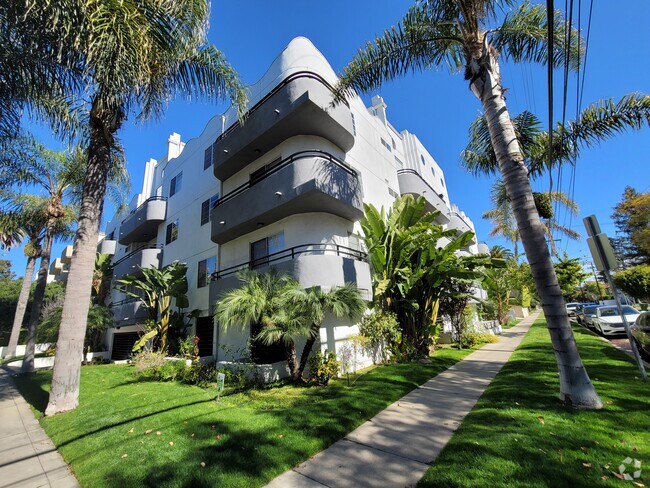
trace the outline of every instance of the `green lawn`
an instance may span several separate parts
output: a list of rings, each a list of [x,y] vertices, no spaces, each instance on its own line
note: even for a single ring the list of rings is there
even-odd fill
[[[440,349],[432,358],[432,364],[411,363],[378,367],[359,377],[351,388],[344,380],[333,381],[328,388],[286,386],[264,390],[251,390],[222,397],[220,404],[214,401],[214,391],[173,383],[139,382],[134,380],[132,367],[115,365],[82,367],[81,405],[74,411],[40,421],[84,487],[118,486],[193,487],[249,487],[260,486],[331,444],[408,392],[469,354],[471,350]],[[16,379],[22,393],[37,411],[43,411],[46,404],[51,372],[46,371]]]
[[[650,386],[641,381],[635,364],[627,356],[583,329],[574,328],[581,354],[605,407],[599,411],[582,411],[561,406],[557,398],[559,386],[554,357],[547,330],[542,319],[536,323],[520,346],[487,390],[421,482],[420,486],[451,487],[558,487],[635,486],[632,482],[619,480],[613,473],[626,457],[642,460],[642,475],[636,486],[650,486]]]

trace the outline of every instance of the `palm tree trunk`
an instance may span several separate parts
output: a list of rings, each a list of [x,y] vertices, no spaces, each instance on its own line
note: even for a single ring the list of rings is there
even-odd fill
[[[16,309],[9,343],[4,353],[4,358],[11,358],[15,357],[20,333],[29,297],[29,294],[35,266],[36,258],[32,256],[27,256],[27,263],[21,289],[18,300]]]
[[[285,344],[285,349],[286,355],[291,378],[294,383],[300,381],[299,369],[299,365],[296,351],[294,342],[290,344]]]
[[[49,270],[50,260],[54,229],[54,222],[49,221],[47,225],[42,247],[40,264],[35,287],[27,330],[26,347],[24,358],[22,363],[21,372],[24,373],[34,371],[34,361],[36,337],[37,326],[40,319],[47,282],[47,278]]]
[[[74,409],[78,406],[80,373],[89,304],[91,299],[92,283],[99,228],[106,188],[107,177],[111,161],[110,150],[112,142],[111,138],[117,128],[102,122],[102,114],[104,120],[110,120],[109,116],[100,113],[95,99],[90,116],[90,140],[88,152],[88,163],[82,193],[82,201],[75,241],[73,259],[70,267],[57,346],[57,351],[51,386],[49,401],[45,414],[50,415]]]
[[[320,327],[316,325],[312,326],[317,330],[312,330],[312,334],[308,338],[303,349],[300,360],[299,368],[297,373],[298,377],[302,379],[303,374],[305,369],[310,355],[316,340]]]
[[[482,56],[478,63],[474,62],[467,64],[472,77],[470,85],[471,90],[481,101],[486,117],[493,147],[499,163],[499,167],[510,200],[526,255],[528,259],[547,323],[558,366],[560,378],[560,398],[564,403],[580,407],[597,409],[602,407],[602,403],[595,390],[581,360],[568,318],[563,297],[555,273],[545,238],[544,229],[536,209],[527,171],[506,105],[500,78],[499,64],[490,45],[481,50]]]

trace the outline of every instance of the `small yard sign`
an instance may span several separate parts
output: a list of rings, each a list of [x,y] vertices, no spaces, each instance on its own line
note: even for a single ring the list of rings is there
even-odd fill
[[[216,401],[219,401],[219,398],[221,393],[224,389],[225,383],[225,374],[223,373],[217,373],[217,383],[216,381],[217,396]]]

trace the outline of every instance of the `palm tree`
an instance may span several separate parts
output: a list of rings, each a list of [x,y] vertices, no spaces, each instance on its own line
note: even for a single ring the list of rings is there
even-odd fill
[[[361,317],[366,308],[366,304],[355,284],[347,283],[342,286],[334,288],[327,292],[323,292],[320,287],[305,289],[300,288],[289,296],[289,308],[296,316],[301,317],[304,322],[311,324],[305,345],[301,354],[299,366],[294,380],[301,380],[314,344],[320,336],[320,329],[326,313],[330,313],[339,318],[345,317],[352,321]],[[277,340],[272,332],[272,328],[263,328],[259,336],[263,343],[272,344]]]
[[[514,250],[513,256],[517,261],[519,257],[518,246],[520,239],[513,211],[502,180],[497,179],[492,187],[490,196],[493,208],[483,213],[482,218],[492,220],[493,226],[488,235],[492,237],[500,236],[511,242]],[[568,227],[559,224],[555,219],[542,217],[540,211],[540,219],[553,256],[558,256],[557,249],[554,238],[554,233],[557,232],[569,239],[580,240],[580,233]],[[564,193],[560,191],[553,191],[540,194],[534,193],[535,197],[541,196],[549,199],[550,204],[556,203],[575,216],[579,213],[577,204]]]
[[[631,130],[639,130],[646,124],[650,125],[650,95],[632,93],[623,97],[616,103],[610,99],[595,103],[582,110],[576,121],[569,121],[564,125],[558,122],[553,132],[553,160],[550,169],[548,162],[548,131],[541,130],[541,121],[532,113],[525,111],[512,119],[515,133],[531,179],[539,178],[555,166],[565,164],[573,164],[582,149],[592,147],[615,135]],[[466,148],[461,154],[461,165],[475,176],[498,174],[499,168],[497,158],[492,145],[486,117],[482,113],[469,127],[469,142]]]
[[[88,157],[74,254],[70,269],[53,375],[47,415],[74,409],[78,405],[81,350],[86,327],[87,305],[90,299],[96,245],[108,174],[112,165],[111,150],[117,133],[129,114],[137,112],[140,119],[145,120],[162,113],[166,102],[178,93],[190,99],[200,98],[215,100],[228,93],[242,114],[246,103],[246,94],[235,73],[215,46],[205,44],[210,5],[204,0],[143,0],[138,2],[81,2],[72,21],[77,28],[73,59],[84,67],[83,91],[90,96]],[[55,20],[60,24],[61,20],[53,16],[49,20]]]
[[[493,259],[509,259],[514,258],[514,253],[510,250],[504,247],[499,245],[495,245],[490,248],[490,257]]]
[[[15,312],[9,342],[3,353],[3,358],[10,358],[15,357],[21,329],[28,301],[36,261],[41,253],[41,244],[45,227],[45,221],[43,209],[43,199],[36,197],[24,197],[25,203],[20,211],[6,211],[0,212],[0,226],[3,230],[3,245],[7,247],[13,247],[26,240],[23,250],[27,259],[26,266]],[[0,199],[7,205],[9,195],[3,191]]]
[[[215,317],[219,326],[228,327],[236,326],[246,328],[260,323],[263,332],[260,338],[267,345],[280,342],[284,347],[291,378],[298,381],[300,367],[295,344],[299,337],[311,336],[311,325],[302,314],[292,313],[296,307],[290,307],[289,303],[296,303],[300,300],[288,300],[289,296],[297,295],[301,298],[300,285],[296,280],[286,274],[282,273],[271,267],[266,273],[260,273],[254,270],[246,270],[239,272],[238,277],[241,285],[237,288],[224,293],[219,299],[216,305]]]
[[[409,72],[444,66],[454,73],[463,70],[472,92],[480,101],[485,114],[491,140],[525,251],[531,266],[551,337],[560,375],[560,399],[566,403],[586,408],[601,408],[602,404],[581,361],[545,240],[545,232],[536,209],[524,159],[514,126],[507,110],[500,71],[499,58],[516,62],[539,62],[559,67],[565,65],[575,67],[579,61],[579,34],[567,25],[560,12],[547,12],[543,5],[525,3],[499,18],[504,3],[496,0],[422,0],[409,10],[400,23],[361,49],[345,69],[339,87],[342,94],[351,94],[354,90],[367,91]],[[555,44],[548,46],[547,31],[549,27],[554,31]]]

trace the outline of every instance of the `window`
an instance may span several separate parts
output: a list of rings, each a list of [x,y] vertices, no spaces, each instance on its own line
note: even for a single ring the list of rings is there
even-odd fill
[[[364,250],[363,239],[357,234],[352,233],[348,232],[348,247],[356,251],[358,251],[363,252]]]
[[[356,125],[354,113],[351,113],[352,126],[353,134],[356,138]]]
[[[443,188],[445,187],[445,183],[443,178],[440,179],[441,183],[441,184]]]
[[[431,171],[433,176],[435,177],[436,175],[434,168],[432,166]]]
[[[211,257],[206,259],[199,261],[198,266],[198,272],[197,287],[200,288],[207,286],[209,284],[212,273],[216,272],[216,265],[217,261],[216,257]]]
[[[162,185],[161,185],[156,188],[155,195],[159,197],[162,196]]]
[[[426,165],[426,162],[423,155],[421,155],[421,161],[423,165]]]
[[[216,202],[219,198],[219,194],[217,193],[210,198],[202,202],[201,207],[201,215],[200,213],[201,221],[201,226],[209,222],[211,217],[211,210],[213,209]]]
[[[178,219],[173,222],[167,225],[166,232],[166,244],[169,244],[174,241],[178,238]]]
[[[181,190],[182,184],[182,172],[180,172],[173,178],[172,179],[170,183],[170,189],[169,196],[171,197],[173,196]]]
[[[254,171],[249,175],[249,181],[251,186],[257,183],[263,179],[271,169],[281,162],[281,158],[276,158],[276,159]]]
[[[269,263],[268,256],[284,250],[284,233],[280,231],[280,233],[270,236],[250,244],[251,269],[254,269],[265,266]]]
[[[392,148],[395,149],[396,149],[396,144],[394,138],[391,137]]]
[[[204,156],[204,170],[208,169],[211,166],[213,162],[213,147],[212,145],[205,149]]]
[[[395,161],[400,168],[404,168],[402,167],[404,166],[402,161],[396,156],[395,157]]]
[[[396,191],[389,187],[388,190],[389,195],[393,197],[393,198],[397,198],[399,195]]]
[[[390,144],[388,144],[382,137],[381,140],[381,144],[390,152],[392,150]]]

